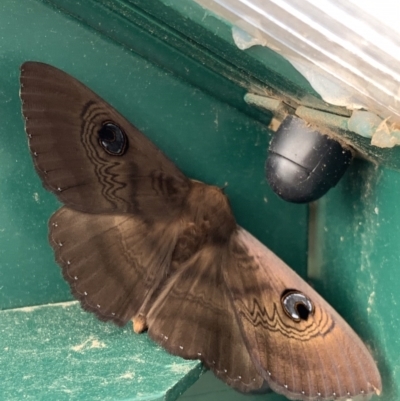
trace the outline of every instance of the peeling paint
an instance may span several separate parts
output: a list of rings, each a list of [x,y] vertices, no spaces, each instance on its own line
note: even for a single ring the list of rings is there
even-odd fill
[[[191,372],[192,366],[190,365],[188,365],[184,363],[178,363],[180,364],[174,363],[168,366],[173,373],[183,374],[187,374],[190,370]]]
[[[376,146],[382,148],[391,148],[397,145],[400,145],[400,131],[396,129],[395,130],[393,126],[389,126],[387,120],[383,120],[373,135],[371,141],[371,145]]]
[[[133,372],[127,372],[123,374],[120,376],[116,378],[118,379],[125,379],[130,380],[135,378],[135,373]]]
[[[39,194],[36,192],[33,194],[33,198],[38,204],[40,201]]]
[[[12,312],[18,312],[29,313],[34,312],[39,309],[46,308],[55,308],[59,307],[66,308],[79,303],[78,301],[68,301],[70,302],[65,302],[49,304],[39,305],[32,306],[19,308],[11,309],[3,311],[3,313]]]
[[[86,349],[102,348],[106,348],[106,344],[93,337],[89,337],[88,339],[81,344],[71,347],[72,350],[76,352],[81,352],[83,349],[88,350]]]

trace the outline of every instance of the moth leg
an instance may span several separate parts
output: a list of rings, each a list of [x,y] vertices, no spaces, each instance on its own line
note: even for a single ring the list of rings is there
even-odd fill
[[[146,317],[145,315],[139,313],[138,315],[131,319],[133,324],[133,329],[135,333],[139,334],[147,330],[148,329]]]

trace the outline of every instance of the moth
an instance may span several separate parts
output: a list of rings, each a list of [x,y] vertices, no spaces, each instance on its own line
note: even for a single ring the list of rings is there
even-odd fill
[[[345,399],[358,396],[363,400],[381,392],[381,379],[375,363],[362,341],[330,305],[280,259],[248,232],[236,224],[227,198],[220,188],[189,179],[153,144],[113,108],[80,82],[58,69],[36,61],[22,64],[20,77],[22,108],[33,162],[45,188],[55,194],[64,205],[50,217],[49,240],[66,281],[84,309],[94,313],[99,319],[123,325],[132,320],[136,332],[148,331],[148,335],[169,352],[187,359],[198,359],[220,379],[240,392],[253,392],[267,387],[291,399],[306,400],[324,400]]]

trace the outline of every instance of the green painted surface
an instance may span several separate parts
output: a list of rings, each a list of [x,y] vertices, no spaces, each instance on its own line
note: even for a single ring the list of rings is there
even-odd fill
[[[186,34],[196,31],[195,38],[205,40],[211,35],[205,27],[197,25],[192,19],[192,13],[188,11],[195,7],[198,11],[195,15],[200,16],[200,7],[191,1],[184,1],[184,14],[158,0],[142,1],[136,5],[128,1],[90,0],[83,2],[77,2],[73,0],[42,0],[46,3],[72,16],[96,31],[106,36],[127,49],[136,53],[147,60],[193,85],[250,115],[265,123],[271,118],[270,112],[266,115],[248,106],[243,99],[248,87],[257,86],[252,76],[238,68],[233,63],[227,63],[216,54],[206,48],[196,40],[192,40]],[[167,24],[178,22],[180,27],[183,32]],[[190,30],[186,29],[188,24],[192,26]],[[176,5],[183,4],[179,0]]]
[[[271,392],[264,394],[260,394],[256,395],[248,394],[245,395],[237,392],[230,388],[225,384],[217,379],[215,377],[212,373],[208,371],[200,377],[201,378],[178,399],[180,401],[287,401],[286,397]]]
[[[202,374],[202,365],[196,361],[187,361],[170,355],[150,340],[146,334],[136,335],[130,325],[123,329],[110,324],[101,323],[91,315],[83,311],[77,303],[69,303],[17,309],[0,312],[0,366],[2,367],[0,385],[0,399],[6,401],[18,401],[22,400],[37,401],[76,401],[80,400],[95,401],[125,401],[136,400],[173,401],[192,383]]]

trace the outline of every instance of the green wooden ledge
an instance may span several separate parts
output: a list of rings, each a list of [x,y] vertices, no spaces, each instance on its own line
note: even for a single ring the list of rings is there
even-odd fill
[[[130,325],[120,328],[112,324],[100,322],[92,315],[82,310],[76,301],[12,309],[0,311],[0,401],[15,401],[25,400],[44,401],[173,401],[177,399],[183,401],[285,401],[285,397],[273,393],[253,395],[246,395],[238,393],[219,380],[210,371],[203,374],[205,370],[199,361],[188,361],[171,355],[148,338],[146,334],[135,335]]]
[[[47,401],[79,400],[94,401],[162,400],[173,401],[196,381],[203,371],[200,361],[187,361],[169,354],[149,339],[146,334],[136,335],[129,324],[124,329],[97,321],[95,317],[82,310],[76,301],[56,304],[6,310],[0,312],[0,364],[1,368],[0,399],[10,401],[24,400]]]

